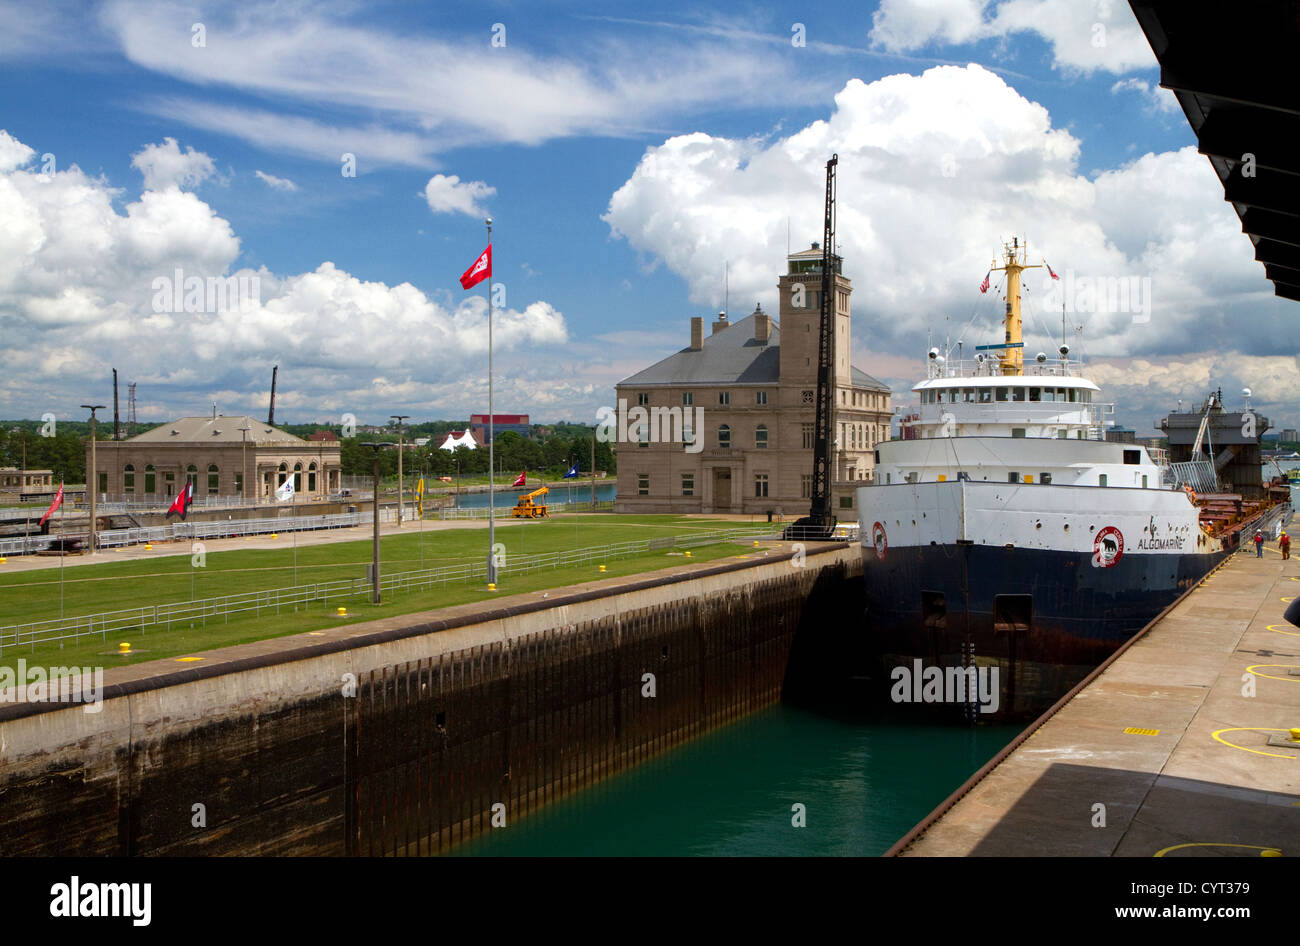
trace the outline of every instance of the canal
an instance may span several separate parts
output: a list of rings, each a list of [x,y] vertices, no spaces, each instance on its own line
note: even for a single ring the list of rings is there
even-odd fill
[[[757,712],[543,808],[534,814],[451,850],[462,856],[879,856],[1021,731],[1022,725],[970,726],[929,724],[909,718],[780,705]],[[803,827],[796,827],[798,805],[803,806]]]

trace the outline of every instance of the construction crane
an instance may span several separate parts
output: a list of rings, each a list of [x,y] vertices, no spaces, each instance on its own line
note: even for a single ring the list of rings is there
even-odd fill
[[[787,527],[784,538],[794,540],[827,540],[832,538],[837,523],[831,508],[830,467],[830,438],[832,425],[833,391],[834,335],[833,329],[835,208],[837,153],[826,164],[825,211],[821,271],[820,321],[813,464],[810,514]]]
[[[512,518],[548,518],[548,509],[544,503],[535,503],[534,500],[546,495],[549,491],[548,487],[543,486],[527,494],[520,496],[512,511]]]

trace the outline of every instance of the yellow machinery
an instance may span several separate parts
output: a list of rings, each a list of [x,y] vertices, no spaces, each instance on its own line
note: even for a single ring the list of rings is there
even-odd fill
[[[512,511],[512,516],[516,518],[541,518],[548,517],[547,506],[543,503],[535,503],[534,500],[545,495],[550,491],[544,486],[525,495],[520,496]]]

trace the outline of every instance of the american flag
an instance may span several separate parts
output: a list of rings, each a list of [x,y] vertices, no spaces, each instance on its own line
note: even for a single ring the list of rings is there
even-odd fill
[[[990,285],[991,269],[986,275],[980,286],[980,293],[986,293]]]

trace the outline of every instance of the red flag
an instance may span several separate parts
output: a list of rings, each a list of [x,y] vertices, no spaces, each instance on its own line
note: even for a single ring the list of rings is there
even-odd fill
[[[523,471],[512,484],[513,487],[518,487],[526,485],[526,471]]]
[[[1052,270],[1049,264],[1046,264],[1044,259],[1044,265],[1045,265],[1050,276],[1054,280],[1059,280],[1059,276]]]
[[[179,514],[182,520],[184,520],[189,506],[193,500],[193,484],[187,482],[174,501],[166,514],[165,518],[169,518],[173,514]]]
[[[62,482],[52,503],[41,519],[39,525],[42,527],[52,514],[61,506],[64,496],[64,486]]]
[[[467,290],[492,275],[491,252],[491,245],[490,243],[477,260],[460,278],[461,286]]]
[[[990,280],[991,270],[987,274],[980,286],[979,290],[982,294],[987,292],[990,284]]]

